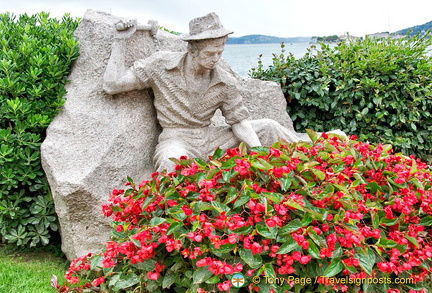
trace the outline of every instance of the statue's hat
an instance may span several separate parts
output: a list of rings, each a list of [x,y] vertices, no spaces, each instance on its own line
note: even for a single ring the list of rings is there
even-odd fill
[[[233,32],[224,28],[221,23],[219,19],[218,15],[213,12],[204,16],[196,18],[190,21],[189,26],[189,34],[184,34],[181,38],[186,41],[202,40],[207,39],[213,39],[223,37],[233,33]]]

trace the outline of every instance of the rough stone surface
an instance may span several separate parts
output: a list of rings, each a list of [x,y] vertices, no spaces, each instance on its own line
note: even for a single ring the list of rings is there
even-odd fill
[[[105,93],[102,88],[104,72],[109,59],[114,30],[113,26],[120,18],[101,12],[88,10],[75,33],[80,43],[80,55],[73,67],[67,86],[66,102],[61,112],[54,120],[47,130],[47,136],[41,148],[43,166],[48,178],[54,199],[56,211],[59,217],[62,239],[62,248],[69,259],[100,250],[101,246],[109,237],[109,219],[102,217],[101,206],[106,201],[113,188],[122,188],[128,175],[138,181],[148,177],[153,171],[152,159],[158,136],[161,130],[157,122],[152,101],[152,93],[148,91],[136,91],[111,96]],[[241,81],[243,99],[253,118],[272,118],[287,128],[292,130],[292,123],[285,110],[286,104],[280,88],[274,83],[242,78],[238,76]],[[139,31],[128,42],[126,56],[127,65],[132,65],[135,60],[145,58],[155,52],[157,47],[161,50],[174,51],[186,51],[186,44],[180,38],[166,32],[159,30],[156,37],[158,41],[156,45],[149,32]],[[223,121],[220,116],[212,120],[215,125],[221,125]]]

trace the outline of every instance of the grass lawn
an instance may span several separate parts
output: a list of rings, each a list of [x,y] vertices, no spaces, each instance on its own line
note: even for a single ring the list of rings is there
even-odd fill
[[[52,293],[57,291],[51,287],[50,282],[53,273],[58,276],[60,285],[64,282],[63,276],[67,268],[68,264],[66,260],[60,257],[57,257],[50,253],[46,252],[29,253],[17,252],[9,252],[7,248],[3,246],[0,246],[0,293]]]

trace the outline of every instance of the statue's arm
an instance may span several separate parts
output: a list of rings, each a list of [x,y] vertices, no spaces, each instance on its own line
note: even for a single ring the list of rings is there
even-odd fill
[[[107,93],[111,95],[124,92],[140,89],[142,88],[139,80],[132,69],[126,67],[125,59],[126,49],[126,37],[122,37],[119,33],[119,36],[116,36],[112,45],[111,55],[107,64],[103,79],[103,90]]]
[[[241,141],[246,143],[250,147],[261,146],[261,143],[256,133],[248,119],[249,115],[247,108],[243,105],[243,101],[242,97],[239,92],[239,86],[235,80],[234,83],[226,88],[226,98],[220,109],[227,122],[231,127],[234,135]]]
[[[261,146],[261,143],[249,120],[245,119],[241,121],[232,125],[232,129],[234,134],[239,140],[244,142],[250,147]]]

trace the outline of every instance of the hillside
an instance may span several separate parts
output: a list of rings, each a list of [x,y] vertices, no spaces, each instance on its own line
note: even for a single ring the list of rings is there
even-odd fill
[[[326,42],[325,38],[329,37],[294,37],[286,38],[264,35],[254,34],[252,35],[248,35],[240,37],[229,37],[227,44],[255,44],[278,43],[283,43],[281,42],[290,43],[308,43],[312,40],[322,41]],[[403,29],[396,32],[393,34],[400,35],[404,35],[411,30],[411,35],[413,35],[424,32],[430,29],[432,30],[432,21],[431,21],[424,24]],[[338,37],[336,36],[328,36],[331,37]],[[333,42],[328,40],[327,40],[329,42]]]
[[[419,33],[425,32],[428,30],[432,30],[432,21],[426,23],[421,25],[415,26],[397,31],[395,34],[405,35],[406,34],[411,30],[410,35],[415,35]]]
[[[311,38],[309,37],[301,37],[283,38],[271,36],[263,35],[246,35],[248,36],[236,37],[229,37],[227,44],[254,44],[275,43],[279,43],[283,42],[288,43],[307,43],[309,42]]]

